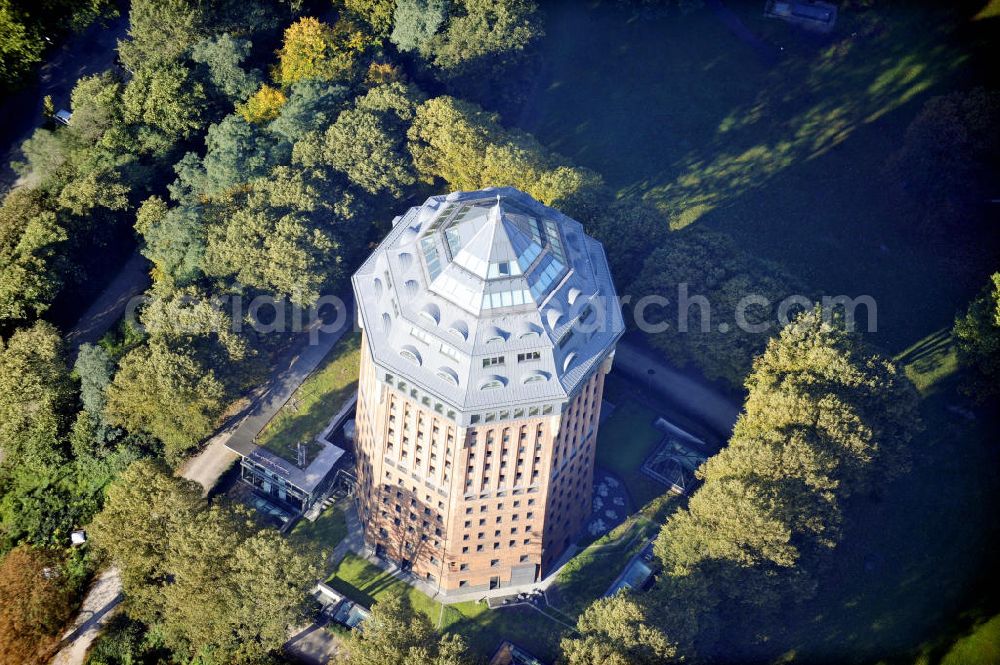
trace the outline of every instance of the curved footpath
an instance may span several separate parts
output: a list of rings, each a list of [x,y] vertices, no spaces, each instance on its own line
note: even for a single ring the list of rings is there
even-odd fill
[[[261,387],[251,407],[214,436],[197,456],[190,458],[179,471],[180,476],[201,483],[207,494],[238,457],[225,446],[232,436],[255,436],[301,383],[352,326],[348,324],[336,331],[313,331],[309,327],[300,335],[299,340],[279,356],[268,382]],[[82,665],[93,642],[113,616],[122,598],[120,577],[117,569],[111,568],[100,574],[92,585],[73,624],[63,636],[61,649],[52,661],[52,665]],[[312,335],[317,339],[315,344],[309,343]],[[352,302],[347,299],[349,313]]]
[[[734,399],[724,394],[706,381],[689,376],[666,364],[654,354],[627,340],[621,340],[616,348],[614,367],[641,385],[648,386],[693,419],[700,422],[719,435],[724,440],[728,440],[741,408]]]

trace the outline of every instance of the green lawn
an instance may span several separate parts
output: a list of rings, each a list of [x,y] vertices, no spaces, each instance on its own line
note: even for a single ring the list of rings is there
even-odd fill
[[[559,641],[570,632],[568,627],[529,607],[507,607],[490,610],[484,603],[466,602],[445,606],[442,621],[443,632],[457,632],[466,639],[474,655],[487,660],[505,638],[543,659],[552,663],[559,655]],[[571,623],[568,619],[562,618],[564,622]]]
[[[658,413],[630,398],[616,404],[616,409],[599,428],[596,455],[596,464],[614,473],[623,480],[634,503],[633,510],[666,491],[667,487],[640,472],[640,467],[663,435],[651,425]]]
[[[949,650],[941,660],[941,665],[995,665],[1000,664],[1000,614],[977,626],[970,634],[958,640]]]
[[[296,447],[298,443],[308,444],[307,460],[311,461],[318,449],[314,440],[347,399],[357,388],[360,358],[360,333],[346,336],[337,343],[321,363],[298,388],[292,396],[258,435],[257,443],[275,454],[294,462],[296,458]]]
[[[424,614],[437,626],[439,619],[441,605],[413,587],[403,582],[354,554],[348,554],[333,571],[327,581],[330,586],[363,605],[369,607],[377,601],[379,597],[393,589],[400,589],[409,600],[414,609]]]
[[[859,2],[846,6],[830,39],[812,38],[784,23],[762,18],[760,4],[727,2],[751,30],[784,49],[785,57],[770,65],[728,31],[707,6],[685,16],[675,11],[639,12],[621,3],[548,2],[541,71],[524,112],[508,121],[531,132],[545,145],[602,174],[619,195],[642,197],[662,210],[665,223],[678,233],[701,225],[727,234],[750,253],[779,264],[816,294],[871,295],[877,303],[878,330],[867,338],[899,359],[924,396],[925,431],[914,443],[913,472],[871,497],[860,498],[816,598],[799,608],[770,635],[757,635],[761,653],[744,655],[751,660],[878,661],[937,663],[948,657],[964,663],[969,648],[987,663],[995,630],[988,622],[1000,609],[997,574],[989,557],[999,541],[994,508],[1000,495],[995,416],[981,412],[971,421],[955,388],[961,379],[947,332],[956,313],[975,295],[997,263],[997,235],[982,237],[958,232],[928,242],[889,201],[883,170],[887,159],[901,144],[907,125],[931,96],[986,83],[996,88],[996,70],[988,68],[999,22],[977,15],[983,3],[881,3],[862,13]],[[598,460],[611,468],[639,455],[642,436],[617,443],[645,418],[641,410],[627,409],[602,432]],[[600,573],[601,565],[581,559],[579,566]]]
[[[671,494],[662,494],[644,506],[640,512],[635,514],[581,551],[568,562],[560,572],[555,585],[549,591],[549,600],[565,614],[575,617],[582,613],[591,602],[604,594],[623,569],[628,560],[640,551],[648,539],[652,537],[669,514],[681,504],[681,497]]]
[[[344,538],[347,534],[347,527],[343,505],[338,503],[322,512],[316,520],[311,522],[303,518],[296,523],[289,535],[290,542],[298,549],[305,549],[314,553],[318,561],[325,561],[332,551]]]
[[[444,632],[458,632],[467,640],[475,655],[484,659],[488,658],[503,639],[509,639],[546,659],[554,659],[558,654],[559,641],[568,628],[530,608],[505,608],[490,610],[483,604],[469,602],[443,606],[413,587],[393,577],[359,557],[349,553],[328,578],[327,583],[351,599],[369,607],[383,595],[393,589],[401,589],[414,609],[426,615],[435,627],[439,627]]]
[[[930,96],[970,84],[970,76],[987,61],[996,20],[971,20],[972,6],[952,10],[954,3],[882,4],[870,12],[843,11],[833,40],[811,39],[783,22],[764,19],[758,3],[728,3],[752,29],[786,50],[776,64],[765,64],[751,47],[734,37],[707,6],[685,15],[675,11],[638,13],[621,3],[581,3],[565,1],[547,3],[546,37],[541,44],[544,65],[525,109],[511,121],[581,165],[597,170],[622,196],[643,197],[663,211],[665,223],[676,229],[700,225],[727,233],[753,254],[778,263],[818,293],[874,296],[878,304],[878,342],[895,354],[951,322],[958,304],[977,293],[996,254],[996,241],[955,234],[935,244],[920,238],[887,199],[883,169],[887,158],[900,144],[908,124]]]

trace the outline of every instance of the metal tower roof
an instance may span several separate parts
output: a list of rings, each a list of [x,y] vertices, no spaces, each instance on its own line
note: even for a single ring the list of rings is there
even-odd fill
[[[599,243],[585,234],[580,223],[510,187],[434,196],[395,220],[393,229],[352,278],[359,310],[376,363],[463,411],[568,398],[610,352],[625,328],[603,249]]]

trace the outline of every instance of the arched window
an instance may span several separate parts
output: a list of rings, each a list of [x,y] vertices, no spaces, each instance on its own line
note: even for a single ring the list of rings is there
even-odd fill
[[[422,360],[420,355],[416,348],[410,345],[406,345],[401,348],[399,352],[400,356],[418,365],[422,365]]]
[[[522,383],[525,384],[547,381],[549,377],[546,373],[542,372],[533,372],[528,374],[522,379]]]
[[[488,377],[480,383],[479,388],[482,390],[486,390],[500,388],[504,387],[507,383],[507,381],[503,376],[493,375]]]
[[[454,371],[449,368],[443,368],[438,369],[436,373],[437,376],[451,385],[458,386],[458,380],[457,375]]]

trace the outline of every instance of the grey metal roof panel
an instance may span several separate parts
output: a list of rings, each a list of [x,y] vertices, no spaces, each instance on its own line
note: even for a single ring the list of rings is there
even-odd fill
[[[625,327],[604,252],[599,243],[586,235],[578,222],[510,187],[434,196],[398,218],[389,234],[352,277],[359,310],[375,362],[463,411],[518,404],[566,399],[610,352]],[[546,262],[566,262],[563,272],[554,274],[543,288],[531,276]],[[516,258],[527,244],[542,248],[519,275],[517,268],[500,264]],[[587,307],[596,315],[589,327],[578,320]],[[510,294],[518,287],[532,296],[515,300]],[[536,351],[539,357],[518,362],[518,354]],[[504,357],[502,366],[483,360]],[[536,237],[528,239],[530,224]],[[501,296],[492,307],[494,294]],[[453,229],[450,245],[446,236]]]

